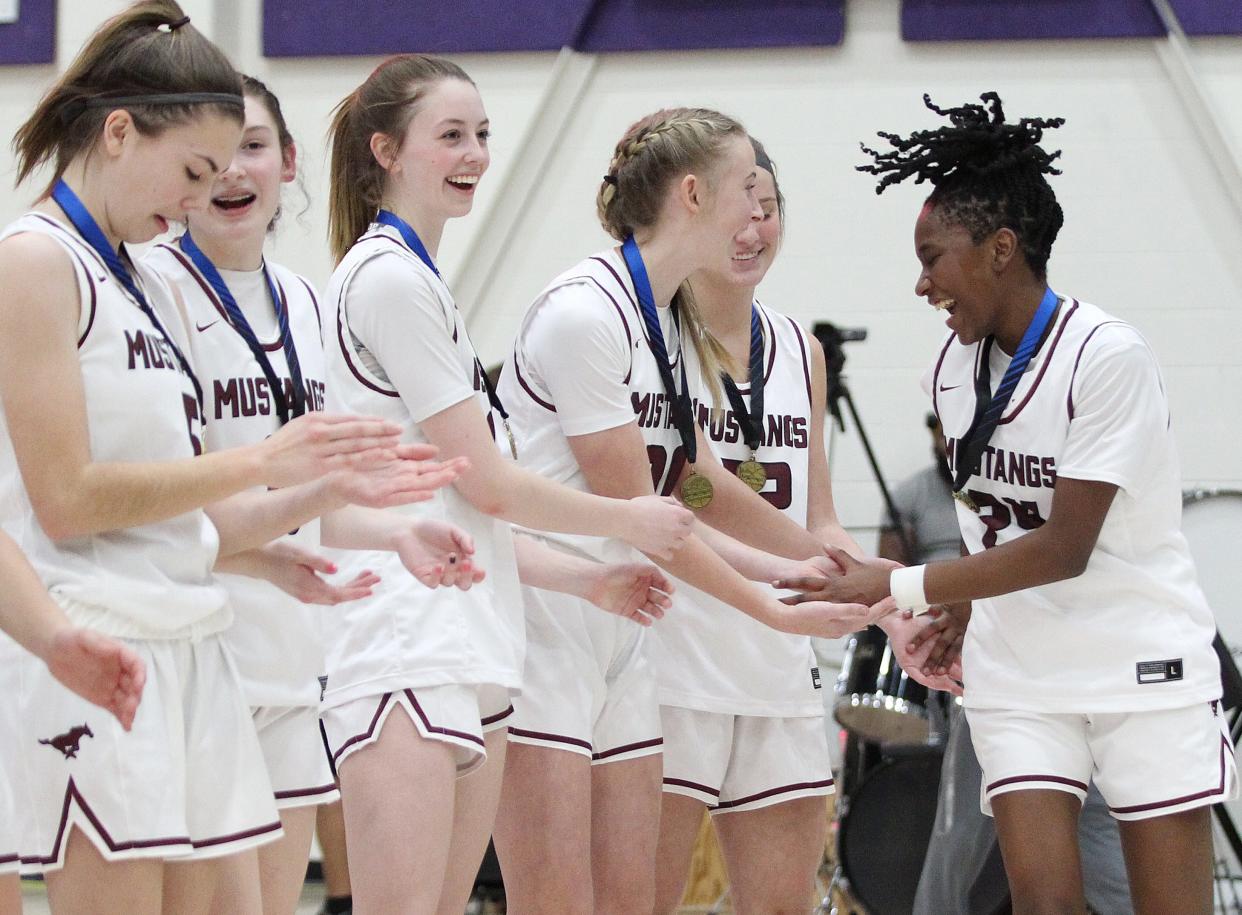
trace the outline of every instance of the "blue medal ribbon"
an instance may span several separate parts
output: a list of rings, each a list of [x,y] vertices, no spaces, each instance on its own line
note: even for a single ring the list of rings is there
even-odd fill
[[[190,380],[195,391],[200,417],[204,416],[204,398],[202,386],[181,350],[166,331],[120,254],[111,244],[101,228],[77,195],[62,179],[58,179],[52,191],[51,196],[81,236],[102,259],[115,279],[125,289],[154,327],[176,358],[180,369]]]
[[[406,220],[386,209],[379,209],[375,222],[396,229],[407,247],[443,282],[443,278],[426,248],[415,230]],[[475,360],[476,370],[491,407],[500,415],[513,457],[517,458],[515,440],[508,421],[509,416],[477,354]]]
[[[252,328],[216,266],[195,243],[188,229],[179,239],[179,245],[214,291],[225,309],[230,324],[247,345],[269,384],[281,424],[306,412],[306,397],[300,365],[289,324],[288,311],[264,261],[262,268],[264,277],[277,319],[280,338],[292,384],[293,402],[289,403],[282,383]]]
[[[649,278],[638,246],[631,234],[624,242],[621,250],[633,283],[647,332],[649,347],[656,361],[666,394],[670,401],[675,425],[679,433],[688,463],[693,467],[697,458],[697,440],[695,434],[693,412],[687,381],[684,355],[680,362],[682,391],[678,393]],[[675,303],[670,308],[680,336],[679,316]]]
[[[1019,381],[1040,343],[1057,308],[1058,298],[1051,288],[1046,288],[1044,295],[1020,342],[995,394],[991,396],[990,381],[990,351],[995,342],[995,336],[989,336],[984,343],[980,359],[980,370],[975,382],[976,404],[975,414],[971,426],[961,441],[953,488],[955,496],[974,511],[969,499],[962,491],[968,479],[979,471],[984,451]]]
[[[721,372],[721,380],[742,430],[745,442],[753,457],[763,442],[764,396],[763,349],[763,338],[758,308],[752,302],[751,319],[751,340],[749,360],[750,406],[749,411],[732,377],[726,372]]]

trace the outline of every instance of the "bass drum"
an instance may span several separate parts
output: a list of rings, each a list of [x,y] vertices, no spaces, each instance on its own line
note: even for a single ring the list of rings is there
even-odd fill
[[[1221,636],[1236,661],[1242,659],[1242,563],[1238,562],[1237,547],[1242,541],[1242,491],[1201,489],[1187,492],[1184,496],[1182,528],[1195,563],[1199,583],[1213,612]]]
[[[856,789],[846,799],[839,799],[838,852],[840,864],[850,892],[873,915],[902,915],[912,910],[926,852],[934,827],[942,759],[939,753],[924,751],[909,756],[888,759],[866,774]]]

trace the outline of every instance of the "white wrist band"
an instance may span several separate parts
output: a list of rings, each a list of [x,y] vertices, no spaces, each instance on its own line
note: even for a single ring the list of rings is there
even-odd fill
[[[899,609],[912,611],[916,616],[925,613],[929,608],[924,591],[925,564],[916,566],[894,569],[890,575],[890,593]]]

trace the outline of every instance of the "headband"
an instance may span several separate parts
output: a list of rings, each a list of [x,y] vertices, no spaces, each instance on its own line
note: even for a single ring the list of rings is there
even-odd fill
[[[244,100],[242,95],[222,92],[177,92],[173,93],[153,93],[136,95],[100,96],[89,98],[75,98],[66,103],[59,112],[62,124],[68,125],[88,108],[121,108],[133,105],[158,105],[217,104],[233,106],[244,111]]]

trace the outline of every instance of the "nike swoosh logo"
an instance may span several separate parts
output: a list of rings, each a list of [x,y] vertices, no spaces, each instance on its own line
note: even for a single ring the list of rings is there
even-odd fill
[[[210,322],[205,325],[196,323],[196,328],[199,332],[203,332],[218,323],[219,319],[217,319],[211,322]]]
[[[954,390],[961,387],[960,383],[959,385],[948,386],[940,385],[938,390],[941,392],[945,392],[949,391]]]

